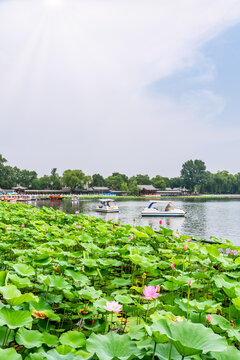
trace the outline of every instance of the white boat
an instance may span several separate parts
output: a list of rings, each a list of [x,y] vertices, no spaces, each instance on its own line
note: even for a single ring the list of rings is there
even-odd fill
[[[186,212],[184,210],[176,208],[174,206],[171,202],[165,201],[151,201],[149,204],[141,213],[142,216],[147,216],[166,217],[181,217],[185,216]]]
[[[117,205],[113,199],[100,199],[99,202],[99,204],[95,210],[98,212],[107,213],[118,213],[119,211],[119,209]]]
[[[73,201],[71,202],[79,202],[80,200],[77,196],[73,196],[71,200]]]

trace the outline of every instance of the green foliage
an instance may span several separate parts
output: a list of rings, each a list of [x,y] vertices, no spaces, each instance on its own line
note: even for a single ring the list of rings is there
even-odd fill
[[[0,203],[0,236],[2,248],[0,258],[3,269],[0,274],[0,359],[48,360],[102,360],[165,359],[180,360],[185,357],[204,360],[217,359],[239,359],[240,331],[239,321],[240,307],[240,264],[237,256],[230,253],[229,249],[240,250],[230,243],[209,245],[191,241],[185,251],[186,234],[177,238],[171,230],[160,227],[156,233],[152,228],[132,225],[126,226],[83,215],[69,215],[47,208],[41,208],[36,212],[35,207],[18,204]],[[156,287],[157,295],[151,300],[145,297],[143,291],[145,285]],[[115,306],[113,300],[122,306],[119,312],[113,312],[111,306]],[[21,228],[22,223],[28,224],[23,239]],[[76,229],[76,225],[81,226],[81,233]],[[176,264],[172,270],[171,263]]]

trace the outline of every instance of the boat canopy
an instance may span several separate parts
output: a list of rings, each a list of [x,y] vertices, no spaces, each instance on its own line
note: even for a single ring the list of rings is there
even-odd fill
[[[115,202],[115,200],[111,199],[101,199],[99,200],[101,203],[108,202]]]
[[[168,201],[151,201],[148,207],[149,208],[150,208],[155,204],[168,204],[172,205],[172,202]]]

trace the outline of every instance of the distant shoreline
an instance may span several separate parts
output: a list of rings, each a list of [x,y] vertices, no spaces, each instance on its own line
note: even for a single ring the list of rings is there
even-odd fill
[[[240,199],[240,194],[214,194],[216,195],[210,194],[205,194],[201,195],[197,195],[179,196],[126,196],[108,196],[117,200],[164,200],[172,200],[176,199],[191,200],[210,200],[231,199]],[[76,196],[80,199],[99,199],[107,197],[101,194],[99,195],[73,195]],[[72,195],[66,195],[62,198],[68,199],[72,198]]]

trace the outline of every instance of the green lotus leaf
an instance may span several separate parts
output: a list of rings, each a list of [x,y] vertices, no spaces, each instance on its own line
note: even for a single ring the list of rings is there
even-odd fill
[[[232,301],[233,304],[238,311],[240,311],[240,298],[234,298]]]
[[[116,286],[120,286],[119,287],[131,285],[132,281],[131,283],[131,280],[122,278],[115,278],[115,279],[111,281],[111,284]]]
[[[105,267],[110,267],[108,266],[112,267],[113,266],[118,267],[122,265],[122,262],[118,260],[114,259],[98,259],[98,263]]]
[[[130,304],[134,302],[132,298],[130,296],[126,295],[116,295],[115,298],[115,300],[121,303],[122,304]]]
[[[13,306],[17,306],[25,302],[31,301],[38,302],[38,297],[34,295],[31,293],[26,293],[17,297],[7,300],[8,303]]]
[[[127,360],[134,356],[134,354],[136,358],[139,351],[134,342],[131,341],[129,335],[119,335],[114,332],[110,332],[106,335],[99,335],[93,334],[88,338],[86,348],[90,353],[94,353],[98,356],[99,360],[113,360],[111,359]]]
[[[27,360],[42,360],[46,359],[44,355],[40,353],[31,353],[24,359]]]
[[[64,271],[66,276],[70,276],[74,281],[78,281],[83,285],[90,285],[90,279],[81,272],[68,269]]]
[[[11,331],[10,334],[8,334],[7,346],[11,341],[15,340],[14,339],[14,332],[10,330],[8,330],[8,328],[4,326],[1,326],[0,329],[0,346],[4,345],[3,344],[4,339],[6,334],[6,331]]]
[[[21,360],[22,358],[22,356],[16,352],[16,350],[12,348],[8,348],[10,349],[0,349],[0,359],[3,360]]]
[[[50,281],[49,286],[52,287],[56,288],[57,290],[70,289],[71,287],[71,285],[63,278],[65,277],[54,275],[49,276],[49,278]]]
[[[24,327],[31,328],[32,324],[32,319],[31,315],[29,311],[20,311],[22,310],[17,311],[6,308],[2,308],[0,311],[0,326],[5,325],[6,325],[11,329],[15,329],[20,327]]]
[[[85,299],[90,300],[94,300],[100,298],[100,297],[102,293],[102,291],[100,290],[95,290],[95,288],[91,287],[86,287],[86,288],[79,291],[79,295],[83,297]]]
[[[6,286],[8,281],[9,272],[7,271],[0,271],[0,286]]]
[[[70,346],[74,348],[79,348],[84,346],[86,342],[86,338],[84,334],[82,332],[74,331],[69,331],[63,334],[62,334],[59,340],[61,344]]]
[[[21,264],[14,264],[13,267],[16,272],[20,275],[25,276],[31,276],[35,275],[35,270],[29,265],[23,264],[19,263]]]
[[[17,288],[21,289],[22,288],[28,288],[33,286],[33,285],[29,279],[30,278],[24,277],[25,278],[20,277],[16,274],[11,274],[10,273],[9,278],[14,285],[18,287]]]
[[[7,300],[11,299],[15,297],[17,297],[21,295],[21,293],[17,288],[15,285],[8,285],[6,286],[0,287],[0,292],[3,296],[4,299]]]
[[[189,304],[195,311],[200,312],[210,312],[210,310],[213,310],[217,308],[219,309],[221,308],[220,304],[214,301],[210,300],[208,300],[200,302],[194,299],[189,301]]]
[[[45,332],[43,332],[43,343],[50,347],[54,347],[58,346],[59,342],[58,337],[49,333]]]
[[[239,351],[233,346],[228,346],[224,351],[218,352],[210,352],[210,353],[214,360],[240,360],[240,351]]]
[[[222,351],[226,349],[227,343],[225,339],[216,334],[209,328],[207,328],[201,324],[195,324],[185,321],[175,322],[169,324],[166,319],[161,319],[154,323],[151,328],[153,332],[157,332],[161,335],[166,335],[169,341],[175,346],[179,353],[183,356],[191,356],[212,351]]]
[[[24,328],[20,328],[17,332],[15,338],[16,342],[20,345],[22,345],[26,348],[31,349],[29,348],[39,347],[42,345],[43,341],[43,336],[39,331],[35,330],[28,330]]]
[[[97,259],[82,259],[81,261],[82,265],[84,265],[88,267],[96,267],[98,266],[97,261]]]
[[[72,353],[69,353],[65,355],[60,354],[54,349],[52,350],[51,350],[46,353],[44,353],[44,359],[51,360],[82,360],[82,358],[78,356],[76,356]]]

